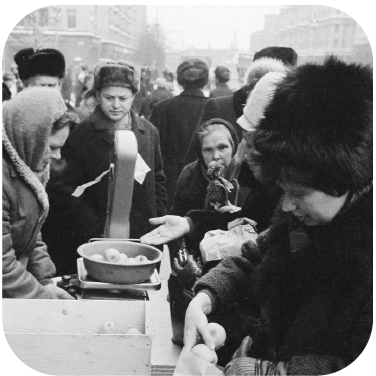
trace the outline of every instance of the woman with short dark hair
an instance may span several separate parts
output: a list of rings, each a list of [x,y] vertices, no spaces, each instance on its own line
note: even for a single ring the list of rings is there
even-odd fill
[[[188,307],[185,322],[185,348],[190,349],[195,345],[196,334],[200,334],[206,344],[213,349],[212,338],[208,329],[206,315],[215,312],[223,312],[233,302],[250,301],[259,313],[259,323],[255,330],[245,339],[225,370],[226,375],[321,375],[333,373],[353,363],[366,347],[372,331],[372,302],[373,220],[372,197],[373,162],[372,133],[373,81],[371,67],[345,63],[331,57],[322,65],[310,63],[299,66],[292,70],[276,85],[271,99],[258,123],[251,140],[255,151],[252,157],[265,177],[278,183],[284,191],[283,201],[271,226],[255,244],[247,244],[243,248],[242,256],[227,258],[198,281],[194,289],[197,294]],[[160,227],[156,236],[162,238],[165,230]]]

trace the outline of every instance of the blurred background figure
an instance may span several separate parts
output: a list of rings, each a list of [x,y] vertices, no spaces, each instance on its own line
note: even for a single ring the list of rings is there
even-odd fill
[[[204,61],[197,59],[185,60],[177,67],[177,77],[178,83],[184,90],[178,95],[155,104],[150,119],[151,123],[156,126],[159,131],[160,137],[160,144],[166,178],[166,186],[168,198],[167,210],[171,208],[176,186],[177,180],[184,166],[184,157],[188,146],[196,127],[197,123],[205,104],[208,99],[203,92],[203,88],[208,84],[209,69]]]
[[[87,90],[83,93],[79,108],[78,107],[79,112],[78,113],[80,120],[81,121],[88,116],[93,113],[98,103],[95,90],[92,88]]]
[[[209,96],[212,98],[231,95],[233,94],[233,90],[229,88],[228,84],[227,83],[230,79],[231,74],[229,69],[227,67],[221,66],[217,66],[214,72],[215,74],[215,84],[216,88],[212,90],[211,91]]]
[[[17,93],[16,77],[13,72],[8,71],[3,74],[3,94],[2,101],[7,100],[8,100],[16,95]]]
[[[164,99],[170,98],[174,97],[171,91],[167,89],[167,80],[163,77],[158,77],[155,81],[154,87],[151,93],[145,98],[143,100],[141,108],[139,115],[149,120],[153,109],[154,105]]]

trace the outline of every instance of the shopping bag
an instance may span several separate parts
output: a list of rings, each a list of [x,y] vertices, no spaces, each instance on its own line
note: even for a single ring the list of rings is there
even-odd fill
[[[256,222],[244,217],[232,221],[228,225],[228,231],[218,230],[220,229],[208,231],[200,243],[200,248],[202,259],[204,264],[210,261],[222,260],[224,257],[231,256],[236,256],[241,254],[241,247],[244,242],[248,241],[252,241],[256,243],[256,240],[258,236],[256,229]]]

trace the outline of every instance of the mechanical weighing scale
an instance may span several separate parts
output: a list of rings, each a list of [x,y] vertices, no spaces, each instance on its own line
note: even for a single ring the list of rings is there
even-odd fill
[[[109,173],[109,183],[107,209],[106,221],[104,231],[104,238],[96,238],[89,241],[112,240],[123,240],[132,241],[129,237],[130,220],[129,222],[132,203],[135,170],[138,150],[136,137],[132,131],[122,130],[116,130],[114,134],[114,143],[111,155],[112,167]],[[69,276],[62,276],[61,280],[57,282],[58,286],[63,288],[79,299],[114,299],[137,300],[148,300],[147,290],[159,290],[161,287],[161,282],[156,269],[149,280],[139,284],[127,285],[116,285],[108,283],[99,282],[88,276],[82,258],[77,258],[77,275]]]

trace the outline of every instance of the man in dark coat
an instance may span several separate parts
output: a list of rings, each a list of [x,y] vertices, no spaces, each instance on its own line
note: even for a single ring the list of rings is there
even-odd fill
[[[204,61],[196,59],[185,61],[178,66],[177,73],[177,78],[178,82],[184,89],[180,95],[162,101],[156,104],[153,109],[150,120],[159,130],[161,141],[161,149],[166,177],[166,185],[168,197],[168,209],[172,208],[171,207],[178,177],[184,166],[184,158],[188,145],[195,130],[199,118],[207,100],[202,90],[208,82],[208,68]]]
[[[140,70],[138,66],[130,62],[118,61],[109,61],[97,64],[94,74],[94,88],[97,94],[98,105],[93,113],[78,125],[76,130],[70,135],[65,152],[67,167],[60,187],[56,187],[55,194],[56,201],[64,212],[60,219],[60,224],[65,229],[59,233],[64,242],[68,243],[69,248],[56,244],[60,249],[60,253],[55,249],[55,263],[59,272],[71,273],[75,270],[74,265],[77,257],[76,250],[78,245],[85,243],[91,238],[103,236],[107,212],[108,188],[108,178],[102,178],[98,183],[88,187],[80,197],[70,196],[76,187],[92,181],[104,172],[109,169],[111,160],[111,149],[114,143],[114,131],[123,129],[133,131],[136,137],[139,154],[150,169],[141,185],[135,179],[134,184],[130,217],[130,238],[138,238],[146,232],[151,229],[148,219],[165,213],[166,195],[162,159],[160,151],[158,130],[146,120],[137,116],[131,109],[132,102],[139,88],[140,76]],[[68,265],[72,270],[68,270]]]

